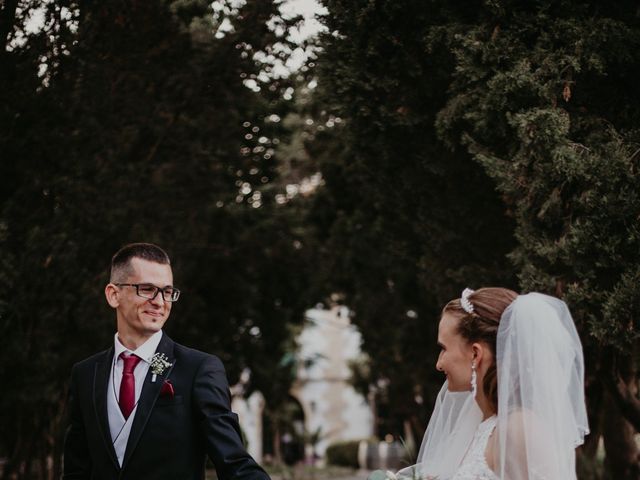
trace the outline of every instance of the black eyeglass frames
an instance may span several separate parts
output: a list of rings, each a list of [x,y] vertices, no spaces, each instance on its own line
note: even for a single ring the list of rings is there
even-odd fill
[[[172,302],[176,302],[180,295],[180,290],[176,288],[167,286],[163,288],[158,287],[152,284],[148,284],[144,283],[140,284],[118,283],[114,285],[121,287],[128,286],[136,288],[136,294],[141,297],[153,300],[160,291],[164,301]]]

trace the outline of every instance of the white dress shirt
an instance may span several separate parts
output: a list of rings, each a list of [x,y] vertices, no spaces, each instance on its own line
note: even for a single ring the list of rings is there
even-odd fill
[[[162,330],[154,334],[142,345],[134,351],[127,349],[119,340],[117,332],[114,337],[114,354],[109,381],[107,397],[107,409],[111,438],[119,464],[122,466],[124,456],[131,428],[137,409],[137,405],[148,370],[150,366],[149,360],[154,355],[162,337]],[[135,355],[143,359],[136,366],[134,370],[135,386],[135,401],[134,408],[129,417],[125,420],[118,403],[120,386],[123,372],[123,360],[119,357],[122,352]]]

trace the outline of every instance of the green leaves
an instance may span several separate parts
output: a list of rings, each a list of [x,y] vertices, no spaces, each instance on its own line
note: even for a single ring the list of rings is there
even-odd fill
[[[363,332],[363,348],[370,354],[372,382],[387,385],[379,392],[391,412],[405,411],[408,418],[419,408],[400,397],[426,391],[441,379],[431,375],[438,309],[466,286],[513,285],[509,272],[516,273],[521,291],[539,290],[563,297],[569,304],[586,344],[589,366],[600,361],[601,346],[611,346],[630,354],[639,334],[637,299],[631,290],[640,264],[638,148],[640,125],[640,91],[633,87],[640,72],[640,34],[635,3],[625,1],[604,9],[594,2],[485,2],[473,5],[462,2],[380,2],[364,5],[335,0],[328,3],[327,34],[323,36],[318,68],[320,97],[331,113],[346,121],[333,140],[344,148],[333,148],[331,158],[318,157],[326,184],[317,201],[337,211],[323,216],[327,265],[332,288],[344,293]],[[416,366],[414,375],[404,372],[406,365]],[[404,315],[408,310],[418,314],[419,321]]]
[[[315,199],[314,212],[323,211],[320,225],[322,294],[343,293],[345,303],[355,311],[354,321],[363,334],[363,347],[371,358],[371,384],[382,385],[377,392],[382,411],[389,412],[377,433],[403,435],[402,421],[411,418],[417,434],[429,408],[432,396],[427,394],[443,381],[434,368],[437,353],[436,334],[440,307],[468,286],[495,283],[509,284],[510,278],[506,257],[512,242],[511,223],[489,178],[473,163],[458,142],[444,143],[436,129],[436,117],[447,104],[456,56],[448,43],[467,30],[461,23],[448,22],[455,11],[464,17],[463,6],[432,2],[381,2],[358,5],[351,2],[330,2],[326,22],[329,32],[320,39],[323,49],[318,58],[318,101],[328,114],[344,119],[342,128],[334,130],[328,153],[319,141],[309,143],[326,183]],[[449,105],[452,115],[465,111],[467,98],[460,96],[455,106]]]
[[[1,125],[0,148],[9,173],[1,178],[0,253],[3,262],[0,277],[0,331],[9,346],[0,353],[0,360],[11,360],[20,376],[6,369],[0,372],[0,380],[14,386],[1,402],[0,431],[9,432],[0,443],[0,456],[16,455],[14,466],[35,479],[28,451],[51,455],[51,437],[57,449],[61,440],[60,423],[66,397],[65,384],[72,364],[110,345],[115,326],[114,312],[105,305],[102,289],[108,280],[109,257],[122,245],[135,240],[161,244],[172,256],[176,284],[184,291],[166,327],[175,339],[223,357],[232,383],[245,366],[253,369],[252,388],[260,388],[267,395],[288,391],[291,378],[278,370],[277,362],[291,345],[289,325],[301,322],[308,261],[296,213],[275,203],[278,159],[274,146],[288,134],[278,123],[264,120],[286,108],[280,97],[289,81],[260,76],[265,64],[252,54],[273,49],[276,42],[285,42],[290,21],[282,19],[274,2],[252,2],[221,13],[233,27],[218,39],[212,27],[210,5],[200,0],[172,2],[109,2],[79,7],[68,5],[78,22],[75,29],[63,29],[56,1],[47,12],[47,35],[29,37],[12,58],[12,69],[0,69]],[[39,57],[60,59],[45,88],[37,75]],[[259,90],[247,88],[245,81],[261,77]],[[286,29],[277,35],[267,27],[273,20]],[[55,57],[60,44],[68,46],[68,55]]]

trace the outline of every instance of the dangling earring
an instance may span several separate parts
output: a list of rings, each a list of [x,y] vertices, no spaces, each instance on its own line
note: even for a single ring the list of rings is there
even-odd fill
[[[472,368],[471,379],[471,387],[473,398],[476,398],[477,390],[477,380],[476,365],[474,360],[471,367]]]

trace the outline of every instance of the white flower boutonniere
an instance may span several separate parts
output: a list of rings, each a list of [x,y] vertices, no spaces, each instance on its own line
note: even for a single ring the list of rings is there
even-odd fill
[[[153,375],[151,381],[153,384],[156,380],[158,375],[163,375],[165,371],[173,365],[173,364],[168,361],[168,357],[163,353],[156,352],[149,360],[150,366]]]

